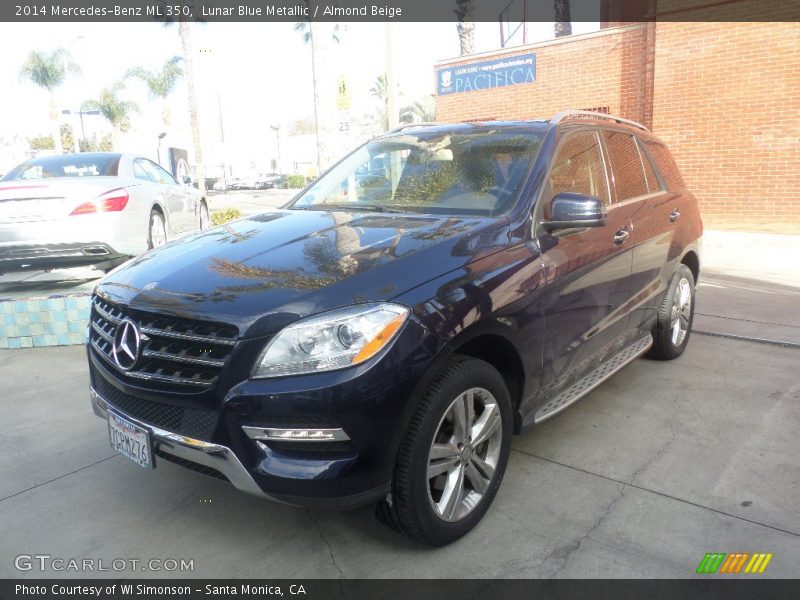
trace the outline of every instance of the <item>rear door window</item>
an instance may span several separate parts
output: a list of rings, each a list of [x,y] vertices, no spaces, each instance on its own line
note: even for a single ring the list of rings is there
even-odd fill
[[[609,156],[610,164],[615,184],[616,194],[616,201],[620,202],[649,193],[649,191],[639,150],[632,135],[619,132],[603,131]]]
[[[650,158],[644,149],[641,140],[637,140],[637,147],[639,151],[642,164],[645,174],[648,190],[651,193],[658,192],[663,190],[662,184],[657,177]]]
[[[677,165],[668,149],[662,144],[648,140],[645,144],[652,155],[656,163],[658,169],[668,188],[672,189],[685,187],[685,185]]]
[[[609,200],[607,179],[597,135],[595,131],[581,131],[572,134],[561,144],[553,161],[553,166],[550,172],[549,181],[552,196],[562,192],[569,192],[578,193],[598,198],[608,204]]]

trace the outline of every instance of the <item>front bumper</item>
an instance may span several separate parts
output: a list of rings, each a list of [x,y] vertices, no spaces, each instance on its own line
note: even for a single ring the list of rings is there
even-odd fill
[[[259,487],[233,452],[225,446],[194,439],[141,422],[113,406],[90,387],[90,396],[94,413],[101,418],[107,419],[109,407],[128,420],[150,431],[154,442],[155,454],[165,454],[193,464],[212,469],[223,475],[236,489],[264,498],[271,498]]]
[[[152,431],[155,444],[154,454],[198,471],[210,468],[240,490],[293,505],[346,510],[369,504],[389,492],[397,451],[414,407],[413,392],[440,346],[437,338],[419,326],[410,322],[388,353],[351,369],[303,376],[259,380],[249,379],[252,358],[263,348],[264,340],[242,340],[230,358],[218,386],[201,393],[172,393],[159,384],[127,381],[89,348],[90,372],[96,414],[106,416],[109,406],[124,417]],[[288,430],[314,432],[301,437],[281,437],[277,432]],[[317,439],[313,433],[328,432],[329,438]]]

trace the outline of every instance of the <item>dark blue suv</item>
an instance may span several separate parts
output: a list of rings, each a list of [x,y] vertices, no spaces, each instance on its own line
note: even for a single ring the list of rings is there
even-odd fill
[[[95,291],[88,344],[92,401],[97,414],[107,419],[112,446],[145,469],[165,460],[216,477],[252,494],[302,506],[348,508],[377,502],[379,518],[416,540],[437,546],[451,542],[473,528],[492,503],[506,468],[512,434],[554,416],[641,354],[667,360],[681,355],[691,332],[702,226],[697,207],[665,145],[639,124],[606,115],[568,111],[546,121],[405,126],[364,144],[297,195],[287,209],[267,212],[184,238],[134,259],[105,278]]]

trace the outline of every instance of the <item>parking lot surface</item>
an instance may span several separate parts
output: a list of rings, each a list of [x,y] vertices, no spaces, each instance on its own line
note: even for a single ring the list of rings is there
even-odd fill
[[[106,424],[91,413],[84,350],[77,346],[0,352],[0,577],[85,576],[93,573],[16,571],[13,558],[20,554],[47,554],[61,558],[194,560],[194,571],[179,573],[125,571],[99,575],[290,578],[332,577],[464,578],[469,577],[692,577],[706,552],[770,552],[774,556],[762,578],[800,576],[800,462],[796,438],[800,427],[800,351],[788,338],[800,331],[797,311],[800,289],[716,275],[698,288],[698,328],[712,334],[694,334],[683,357],[674,362],[635,361],[568,411],[516,437],[504,482],[489,513],[472,533],[446,549],[420,548],[377,523],[370,508],[348,513],[309,511],[252,498],[223,483],[161,461],[155,472],[145,472],[109,449]],[[748,328],[765,342],[743,340]]]

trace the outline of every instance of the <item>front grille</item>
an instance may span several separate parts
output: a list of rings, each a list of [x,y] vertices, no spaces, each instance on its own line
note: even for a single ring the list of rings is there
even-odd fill
[[[90,333],[90,343],[94,350],[124,377],[157,384],[167,384],[184,389],[203,390],[215,384],[236,342],[238,329],[231,325],[161,315],[121,307],[96,296],[93,299]],[[135,323],[141,335],[140,355],[131,370],[125,371],[118,368],[112,352],[117,325],[125,318]]]
[[[176,456],[170,454],[158,449],[155,452],[158,457],[201,474],[221,480],[230,483],[226,476],[214,468],[199,464],[189,460]]]
[[[127,415],[145,423],[169,431],[204,441],[211,441],[215,429],[218,421],[218,413],[214,410],[189,408],[147,400],[124,393],[111,384],[94,370],[92,379],[95,390],[106,401]]]

